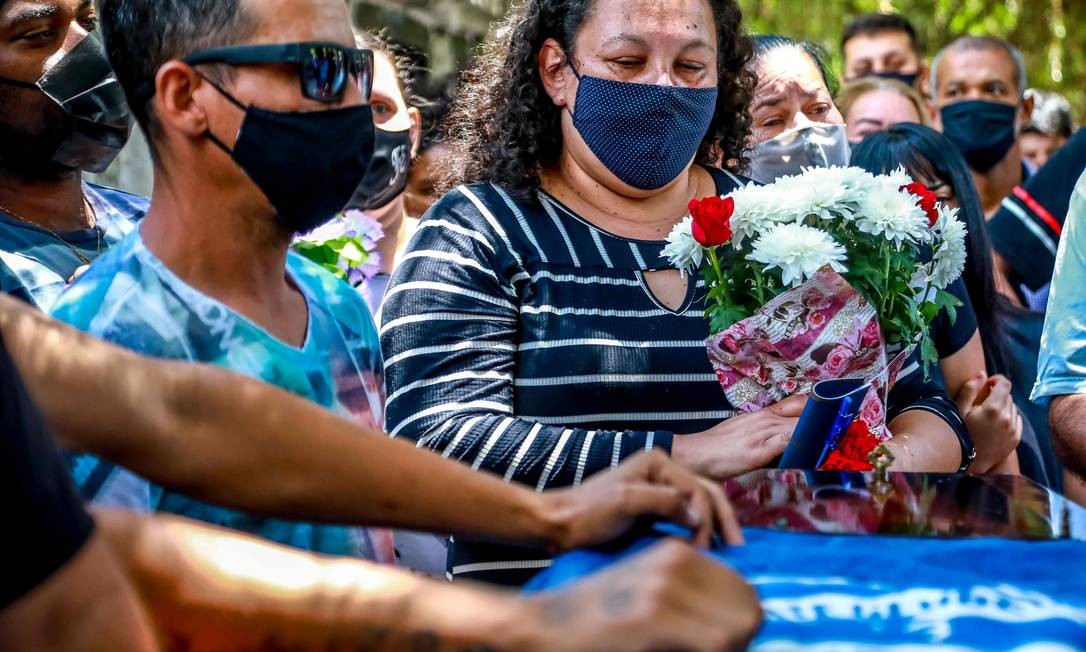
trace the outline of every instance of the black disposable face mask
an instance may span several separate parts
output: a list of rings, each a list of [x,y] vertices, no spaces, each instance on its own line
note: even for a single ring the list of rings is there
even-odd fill
[[[367,173],[351,201],[350,205],[365,210],[374,210],[386,206],[404,192],[407,186],[411,161],[412,140],[410,130],[396,131],[387,131],[377,127],[373,130],[375,135],[373,156]]]
[[[985,173],[1005,158],[1016,140],[1016,126],[1017,106],[989,101],[976,100],[953,103],[943,107],[940,111],[944,134],[956,145],[971,168],[980,173]]]
[[[106,169],[125,145],[130,134],[133,121],[123,92],[108,62],[100,33],[96,31],[90,33],[34,83],[0,77],[0,82],[15,87],[40,90],[61,110],[65,124],[52,131],[59,131],[59,137],[46,138],[54,142],[42,142],[51,149],[40,157],[60,167],[96,173]]]
[[[858,79],[865,77],[872,77],[897,81],[911,88],[915,88],[916,83],[919,78],[919,73],[881,72],[883,73],[870,73],[857,78]]]
[[[374,151],[374,128],[371,107],[366,105],[337,109],[302,112],[279,112],[244,105],[217,84],[208,82],[246,114],[232,150],[210,132],[206,136],[227,153],[263,192],[275,210],[280,223],[292,232],[308,232],[329,221],[348,204],[366,173]]]

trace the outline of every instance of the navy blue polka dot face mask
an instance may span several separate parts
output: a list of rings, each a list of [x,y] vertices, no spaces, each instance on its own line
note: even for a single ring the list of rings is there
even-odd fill
[[[638,190],[653,190],[663,187],[675,180],[692,161],[710,126],[715,111],[718,88],[693,88],[621,82],[581,75],[569,64],[579,82],[572,119],[575,127],[594,155],[621,181]]]

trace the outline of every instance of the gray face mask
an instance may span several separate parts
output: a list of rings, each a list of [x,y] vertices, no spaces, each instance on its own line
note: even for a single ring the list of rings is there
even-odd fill
[[[129,136],[133,122],[123,91],[109,64],[101,34],[97,31],[93,31],[47,71],[35,83],[1,78],[0,83],[23,88],[40,90],[61,109],[67,122],[65,135],[51,154],[53,163],[68,168],[97,173],[104,171],[124,146]]]
[[[849,164],[851,151],[846,136],[846,126],[820,123],[810,123],[788,131],[768,141],[755,145],[746,176],[760,183],[769,184],[784,176],[800,174],[805,167],[843,167]]]

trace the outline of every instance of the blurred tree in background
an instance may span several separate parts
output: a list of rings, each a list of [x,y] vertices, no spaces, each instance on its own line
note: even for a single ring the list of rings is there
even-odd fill
[[[1029,69],[1029,86],[1063,93],[1071,100],[1078,122],[1086,115],[1086,28],[1086,0],[740,0],[750,29],[757,33],[775,33],[812,40],[822,45],[833,58],[836,71],[840,71],[840,35],[846,22],[860,14],[877,11],[902,14],[914,23],[921,37],[929,61],[941,47],[958,35],[992,35],[1005,38],[1022,50]]]

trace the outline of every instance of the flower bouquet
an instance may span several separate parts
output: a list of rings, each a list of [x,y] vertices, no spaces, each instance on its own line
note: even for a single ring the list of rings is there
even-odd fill
[[[809,394],[818,382],[847,378],[870,384],[853,422],[835,447],[832,468],[868,469],[867,452],[890,437],[885,421],[887,395],[905,359],[919,345],[925,365],[939,360],[928,327],[942,309],[954,320],[959,302],[945,288],[960,276],[965,263],[965,229],[955,209],[939,203],[934,194],[901,170],[877,176],[856,168],[812,168],[764,186],[747,185],[726,196],[691,201],[691,215],[673,229],[663,254],[682,272],[701,272],[708,290],[706,315],[710,323],[708,355],[728,399],[741,412],[757,411],[794,394]]]
[[[364,212],[357,210],[347,210],[320,227],[308,233],[298,235],[292,246],[295,251],[323,267],[334,275],[357,287],[374,276],[379,271],[381,263],[380,255],[376,251],[376,244],[384,235],[379,223]]]

